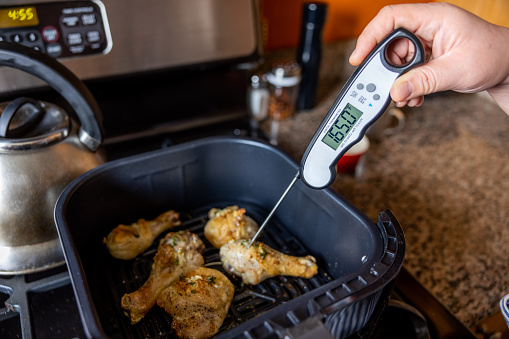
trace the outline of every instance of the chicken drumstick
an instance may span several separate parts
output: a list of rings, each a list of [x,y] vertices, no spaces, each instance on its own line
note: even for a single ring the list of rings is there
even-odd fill
[[[162,292],[157,299],[157,304],[168,312],[173,317],[172,327],[180,338],[188,338],[199,339],[210,338],[218,332],[226,316],[234,294],[234,287],[227,277],[215,269],[201,267],[195,270],[190,271],[180,276],[178,280],[171,285]]]
[[[268,278],[279,275],[286,275],[306,278],[310,278],[315,275],[318,271],[315,258],[309,255],[305,257],[297,257],[284,254],[273,249],[267,245],[256,241],[249,247],[249,241],[243,240],[230,241],[220,248],[220,255],[223,266],[226,270],[236,275],[241,277],[244,283],[254,285],[259,283]]]
[[[103,240],[112,256],[119,259],[128,260],[132,259],[143,252],[150,247],[155,239],[163,232],[181,224],[178,212],[171,210],[160,215],[153,220],[147,221],[144,219],[139,219],[137,222],[130,225],[119,225],[112,230]]]
[[[209,220],[205,226],[204,230],[204,234],[206,238],[214,247],[219,248],[230,240],[245,239],[249,240],[255,235],[258,230],[258,225],[254,220],[245,214],[246,210],[237,206],[229,206],[221,210],[214,208],[209,211]]]
[[[182,273],[196,269],[204,264],[204,260],[202,254],[204,248],[204,244],[197,235],[186,231],[170,232],[160,242],[148,280],[137,290],[131,293],[124,295],[121,300],[121,307],[125,310],[125,314],[130,317],[132,325],[139,322],[152,307],[156,303],[156,299],[163,290],[177,280]]]

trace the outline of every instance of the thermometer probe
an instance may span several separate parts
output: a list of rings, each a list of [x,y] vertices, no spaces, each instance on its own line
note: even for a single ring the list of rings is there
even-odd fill
[[[397,77],[409,70],[424,63],[425,54],[422,44],[415,35],[403,28],[398,28],[381,41],[358,67],[347,81],[308,145],[301,162],[299,170],[261,226],[251,241],[249,247],[255,241],[295,183],[300,177],[307,186],[316,189],[322,189],[332,185],[336,175],[335,165],[346,152],[363,137],[368,127],[380,117],[390,104],[390,90]],[[404,64],[398,65],[391,63],[388,57],[388,46],[394,41],[403,38],[410,40],[414,46],[414,55],[411,61]]]

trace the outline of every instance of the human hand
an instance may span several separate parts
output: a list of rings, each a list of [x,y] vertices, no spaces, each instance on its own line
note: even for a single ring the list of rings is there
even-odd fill
[[[402,27],[414,33],[423,43],[429,62],[402,75],[395,82],[391,90],[391,96],[398,106],[419,106],[423,103],[424,95],[440,91],[451,90],[464,93],[471,93],[486,90],[501,107],[509,115],[509,29],[491,24],[467,11],[446,3],[430,3],[428,4],[410,4],[387,6],[369,23],[359,37],[355,49],[350,57],[350,63],[355,66],[360,64],[376,45],[395,29]],[[391,47],[391,61],[395,56],[403,62],[412,56],[412,44],[408,41],[399,41]]]

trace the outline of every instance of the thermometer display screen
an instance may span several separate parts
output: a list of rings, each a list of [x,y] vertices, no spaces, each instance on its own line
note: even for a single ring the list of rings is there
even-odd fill
[[[325,136],[322,140],[325,144],[336,150],[343,141],[357,121],[362,116],[363,112],[359,110],[350,104],[347,104]]]

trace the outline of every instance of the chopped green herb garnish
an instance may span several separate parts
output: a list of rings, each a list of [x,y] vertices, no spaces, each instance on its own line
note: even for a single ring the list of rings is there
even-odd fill
[[[179,260],[177,259],[175,259],[174,264],[176,266],[180,265],[179,264]]]
[[[190,285],[194,285],[197,283],[194,281],[189,282]]]
[[[176,246],[177,245],[177,241],[178,239],[175,235],[173,238],[173,246]]]
[[[191,290],[192,295],[193,294],[196,294],[198,292],[195,290]]]
[[[180,281],[184,281],[185,279],[185,278],[184,274],[180,274],[179,279]]]
[[[216,277],[214,276],[210,276],[207,278],[207,282],[212,285],[215,283]]]
[[[265,258],[267,254],[267,252],[264,248],[262,243],[259,244],[260,251],[260,255],[262,259],[266,259]]]

